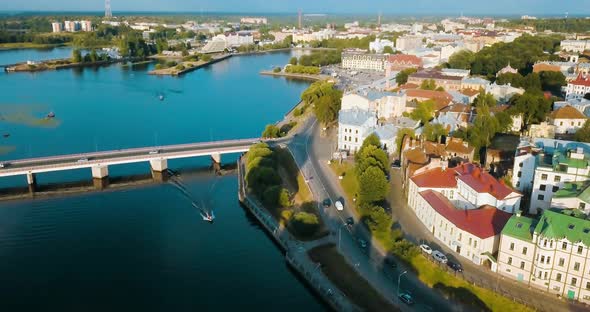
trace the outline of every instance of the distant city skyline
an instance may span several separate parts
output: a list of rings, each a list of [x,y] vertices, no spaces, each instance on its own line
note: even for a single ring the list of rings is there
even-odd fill
[[[278,13],[295,12],[300,9],[308,13],[328,13],[369,14],[379,12],[386,14],[435,14],[458,15],[462,13],[466,15],[544,15],[561,16],[568,12],[572,15],[579,15],[590,14],[590,0],[522,0],[518,1],[510,0],[483,1],[477,0],[421,0],[407,1],[373,0],[368,1],[308,0],[291,1],[283,0],[207,0],[199,1],[173,0],[111,0],[112,12],[123,11],[200,12],[263,13]],[[75,0],[22,0],[2,3],[0,10],[5,11],[100,11],[104,10],[104,0],[87,0],[83,1]]]

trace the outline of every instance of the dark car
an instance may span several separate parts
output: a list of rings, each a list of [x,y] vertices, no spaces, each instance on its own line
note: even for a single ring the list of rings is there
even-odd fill
[[[330,207],[331,205],[331,200],[328,198],[326,198],[322,203],[322,205],[326,208]]]
[[[412,305],[414,302],[411,296],[412,295],[410,295],[406,293],[403,293],[399,295],[400,300],[408,305]]]
[[[401,165],[400,160],[395,160],[391,163],[391,167],[394,168],[400,168]]]
[[[387,257],[384,259],[384,263],[388,266],[392,268],[397,268],[397,262],[391,257]]]
[[[354,219],[352,217],[348,217],[347,219],[346,217],[346,224],[349,225],[354,225]]]
[[[453,261],[448,261],[447,264],[447,266],[456,272],[463,272],[463,270],[462,266],[458,263],[452,262]]]

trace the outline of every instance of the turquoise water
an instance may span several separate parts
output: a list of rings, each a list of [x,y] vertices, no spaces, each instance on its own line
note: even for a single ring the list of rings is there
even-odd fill
[[[38,61],[43,60],[55,59],[62,58],[66,58],[71,56],[71,48],[67,47],[57,47],[59,48],[41,49],[28,49],[6,50],[0,50],[0,65],[7,65],[30,60]]]
[[[216,177],[208,170],[189,174],[189,168],[206,168],[210,162],[206,157],[170,162],[170,167],[181,172],[181,180],[192,195],[189,199],[171,184],[159,184],[142,187],[54,198],[0,203],[0,306],[1,310],[100,311],[232,311],[236,310],[285,311],[321,311],[325,309],[288,268],[280,251],[238,203],[236,175]],[[0,74],[0,115],[0,133],[10,133],[9,138],[0,138],[0,146],[12,146],[12,151],[0,156],[2,160],[109,149],[239,138],[258,137],[264,125],[280,119],[297,101],[306,83],[260,76],[258,71],[288,62],[290,53],[236,57],[180,78],[148,76],[148,72],[153,65],[130,69],[118,65],[93,69],[56,71],[31,74]],[[90,171],[81,170],[38,175],[40,184],[90,179]],[[150,172],[148,163],[110,167],[111,177]],[[193,203],[214,210],[217,218],[214,224],[204,223]],[[24,186],[24,176],[0,180],[0,187]],[[50,111],[56,112],[56,121],[46,122],[42,119]],[[234,157],[224,157],[223,162],[234,162]],[[0,63],[6,62],[0,51]]]

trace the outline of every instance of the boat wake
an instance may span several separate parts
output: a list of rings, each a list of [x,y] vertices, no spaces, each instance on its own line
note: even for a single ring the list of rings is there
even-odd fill
[[[194,199],[195,197],[185,186],[180,178],[180,174],[172,170],[167,170],[170,176],[169,183],[175,187],[178,190],[190,201],[192,206],[199,210],[199,212],[203,220],[211,223],[214,221],[215,217],[214,213],[212,209],[207,209],[201,199],[201,205],[197,204]],[[216,182],[212,185],[211,190],[212,190]]]

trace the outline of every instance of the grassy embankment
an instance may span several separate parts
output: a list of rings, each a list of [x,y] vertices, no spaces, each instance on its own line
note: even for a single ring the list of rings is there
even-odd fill
[[[340,290],[355,304],[365,311],[400,311],[384,298],[363,278],[347,263],[343,256],[339,254],[334,245],[323,245],[315,248],[309,251],[309,255],[314,262],[321,264],[322,271],[335,285]]]
[[[392,252],[399,258],[408,264],[422,282],[431,287],[440,291],[450,298],[473,306],[483,310],[494,311],[533,311],[533,310],[521,304],[516,303],[505,297],[483,288],[471,285],[464,280],[454,276],[440,269],[433,263],[420,254],[416,255],[412,255],[408,257],[397,253],[388,247],[392,243],[381,239],[377,241],[390,252]],[[354,164],[347,162],[341,164],[335,163],[330,166],[336,175],[344,177],[340,182],[349,204],[355,207],[356,214],[360,214],[353,202],[352,199],[357,192],[359,186],[354,174]]]

